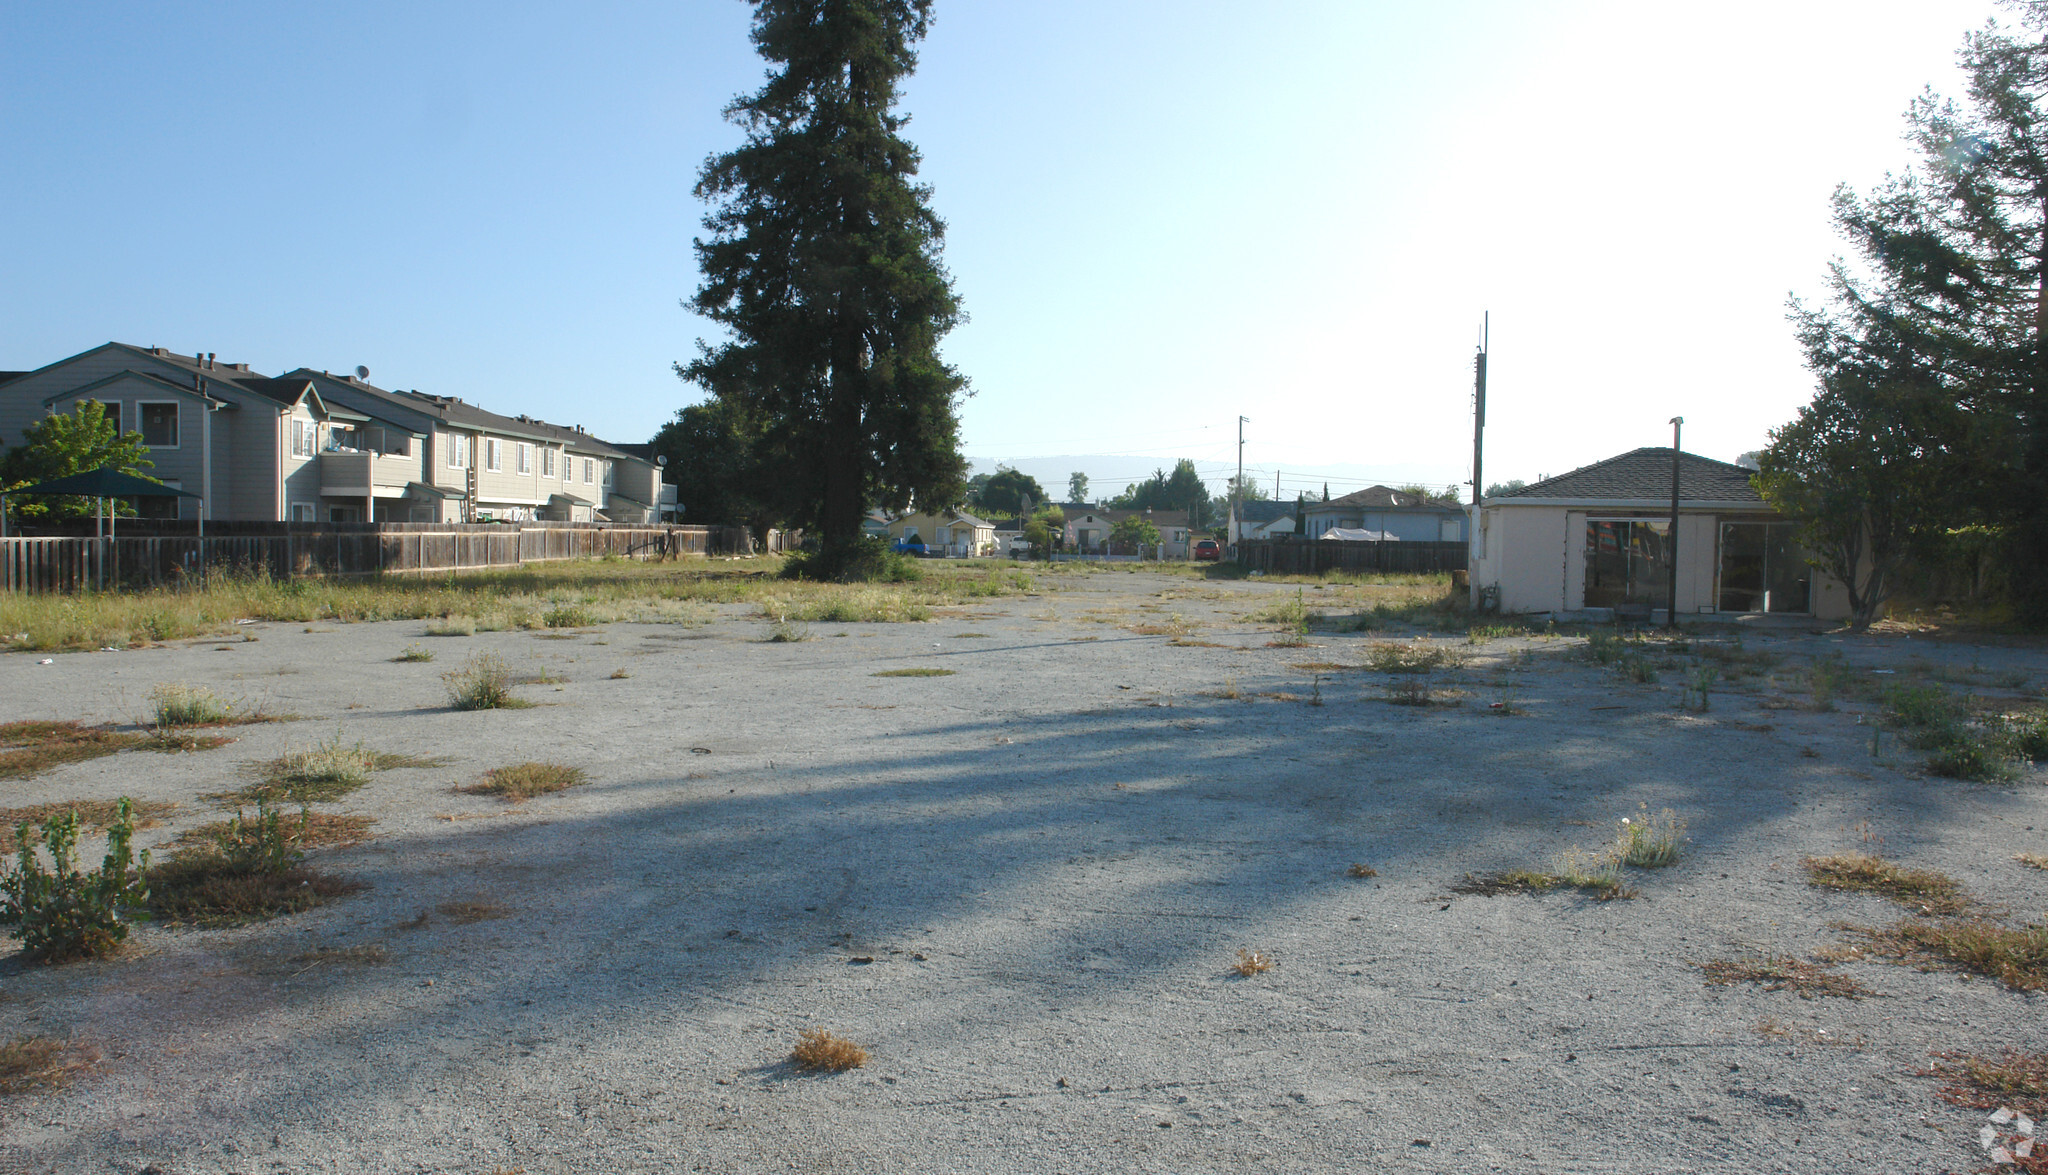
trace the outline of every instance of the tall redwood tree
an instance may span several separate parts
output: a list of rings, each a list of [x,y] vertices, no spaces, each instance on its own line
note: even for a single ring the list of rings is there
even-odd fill
[[[758,0],[751,40],[772,67],[761,90],[735,100],[725,113],[746,132],[742,146],[705,162],[695,193],[711,207],[703,223],[711,236],[694,243],[704,281],[688,304],[730,333],[677,372],[759,424],[753,459],[768,463],[780,514],[819,533],[827,574],[842,570],[859,543],[863,514],[874,506],[950,507],[963,496],[966,463],[960,454],[957,406],[967,381],[938,355],[939,341],[964,317],[940,258],[945,224],[930,208],[930,188],[915,181],[920,153],[901,134],[908,118],[894,109],[931,19],[931,0]]]

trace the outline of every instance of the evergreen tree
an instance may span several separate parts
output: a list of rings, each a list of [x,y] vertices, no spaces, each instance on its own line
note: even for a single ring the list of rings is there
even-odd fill
[[[757,0],[752,43],[773,68],[761,90],[733,101],[725,113],[746,132],[743,146],[705,162],[695,194],[712,207],[704,222],[710,236],[694,243],[703,279],[689,305],[731,333],[678,372],[758,424],[758,451],[775,461],[774,506],[790,523],[815,528],[824,548],[815,568],[829,576],[844,571],[858,549],[863,514],[870,506],[944,508],[961,501],[967,464],[958,451],[957,399],[967,390],[964,378],[938,356],[938,343],[963,317],[940,257],[944,224],[929,206],[930,188],[915,182],[920,155],[901,133],[908,119],[895,111],[901,80],[916,67],[915,45],[928,32],[932,0]]]
[[[1775,435],[1759,480],[1773,501],[1793,510],[1825,500],[1854,500],[1857,486],[1902,487],[1887,476],[1906,443],[1922,467],[1940,467],[1940,501],[1901,503],[1897,515],[1923,551],[1946,529],[1982,522],[2006,527],[2015,569],[2048,567],[2048,110],[2048,0],[2015,3],[2018,28],[1991,26],[1969,35],[1959,56],[1969,80],[1967,106],[1926,93],[1908,111],[1910,136],[1922,157],[1913,172],[1889,178],[1867,197],[1842,187],[1835,195],[1835,221],[1863,263],[1832,265],[1830,305],[1818,309],[1794,303],[1794,317],[1821,390],[1814,406]],[[2013,577],[2023,611],[2037,622],[2048,622],[2048,579],[2025,570]],[[1833,477],[1835,482],[1794,487],[1804,477]],[[1856,427],[1807,427],[1824,421]]]
[[[1089,479],[1085,473],[1078,471],[1070,472],[1068,487],[1068,501],[1072,503],[1086,503],[1089,484]]]
[[[669,459],[665,470],[675,481],[683,519],[691,524],[747,527],[758,539],[785,521],[776,505],[781,462],[764,450],[761,435],[734,403],[715,399],[683,408],[657,432],[652,442],[656,453]]]

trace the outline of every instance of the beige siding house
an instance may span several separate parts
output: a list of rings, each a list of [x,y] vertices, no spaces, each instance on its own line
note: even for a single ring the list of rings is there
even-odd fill
[[[917,512],[894,519],[888,525],[888,534],[892,543],[905,543],[915,538],[930,551],[957,557],[983,556],[995,554],[995,532],[993,524],[963,512],[943,511],[936,513]]]
[[[1663,620],[1670,588],[1672,449],[1646,447],[1482,501],[1469,545],[1474,604],[1507,613],[1597,619],[1635,612]],[[1764,502],[1741,467],[1691,454],[1681,454],[1676,570],[1679,615],[1768,613],[1843,620],[1849,611],[1842,585],[1811,566],[1795,538],[1795,527]]]

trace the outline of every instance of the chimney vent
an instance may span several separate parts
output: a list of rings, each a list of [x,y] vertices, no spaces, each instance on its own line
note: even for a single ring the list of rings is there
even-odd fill
[[[215,366],[215,353],[209,352],[207,355],[207,369],[212,370]]]

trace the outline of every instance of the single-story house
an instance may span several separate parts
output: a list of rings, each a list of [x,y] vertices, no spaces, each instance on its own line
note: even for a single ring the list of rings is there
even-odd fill
[[[1466,507],[1379,485],[1325,501],[1307,501],[1303,507],[1307,534],[1321,535],[1330,528],[1381,531],[1390,538],[1404,541],[1466,542],[1468,521]]]
[[[1068,549],[1087,554],[1107,554],[1111,533],[1117,524],[1127,518],[1140,517],[1152,523],[1161,533],[1159,558],[1184,561],[1190,554],[1190,532],[1188,512],[1184,510],[1161,510],[1118,508],[1073,504],[1063,506],[1066,519],[1064,541]],[[1115,553],[1134,554],[1138,552],[1125,551]]]
[[[1473,604],[1513,614],[1545,613],[1563,617],[1606,618],[1615,608],[1650,609],[1660,621],[1670,590],[1672,448],[1642,448],[1482,501],[1469,547]],[[1796,527],[1765,503],[1743,467],[1684,452],[1678,456],[1680,472],[1677,542],[1677,610],[1681,615],[1767,613],[1844,619],[1849,611],[1846,589],[1810,565],[1796,538]]]
[[[984,556],[995,554],[994,530],[991,524],[968,513],[949,510],[936,513],[914,512],[892,520],[888,525],[888,536],[892,544],[918,540],[928,551],[958,557]]]
[[[1295,533],[1296,503],[1292,501],[1279,501],[1268,499],[1247,499],[1237,503],[1238,518],[1230,526],[1230,542],[1236,542],[1239,536],[1248,541]]]

